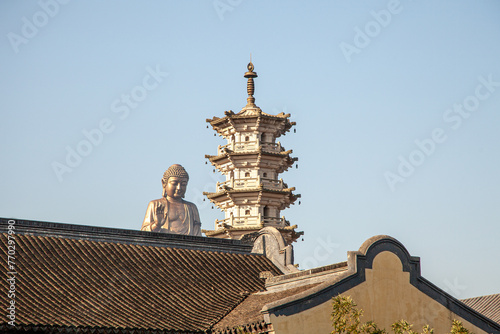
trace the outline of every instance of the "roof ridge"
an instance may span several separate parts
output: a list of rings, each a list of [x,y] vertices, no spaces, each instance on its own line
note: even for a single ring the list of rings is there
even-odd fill
[[[253,244],[239,240],[211,238],[200,236],[196,236],[149,232],[136,230],[94,226],[30,220],[13,218],[0,218],[1,223],[15,220],[16,234],[26,235],[60,237],[70,239],[85,240],[126,244],[131,244],[145,246],[168,247],[210,251],[214,251],[234,253],[242,253],[247,254],[252,252]]]

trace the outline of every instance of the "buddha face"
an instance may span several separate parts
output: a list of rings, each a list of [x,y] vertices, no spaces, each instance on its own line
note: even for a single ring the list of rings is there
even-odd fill
[[[162,181],[164,189],[164,194],[165,194],[170,197],[176,199],[181,199],[183,198],[187,188],[187,182],[188,182],[187,178],[179,177],[175,177],[173,176],[168,178],[167,182]]]

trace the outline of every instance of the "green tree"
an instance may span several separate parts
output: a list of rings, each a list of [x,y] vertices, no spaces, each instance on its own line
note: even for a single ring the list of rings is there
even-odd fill
[[[463,326],[461,322],[456,320],[453,320],[453,322],[451,330],[451,334],[474,334],[471,332]]]
[[[371,321],[364,323],[361,322],[361,318],[363,314],[363,310],[357,308],[357,306],[351,297],[338,295],[332,299],[332,308],[333,308],[331,316],[333,330],[330,334],[387,334],[386,330],[378,327],[378,326],[375,322]],[[396,334],[420,334],[412,330],[413,325],[405,320],[400,320],[392,325],[392,331]],[[457,320],[453,320],[450,334],[474,334],[464,327],[461,322]],[[433,334],[434,330],[427,325],[422,328],[422,334]]]
[[[362,324],[360,319],[363,314],[363,310],[357,309],[354,301],[348,296],[342,296],[333,297],[333,311],[331,315],[332,323],[334,329],[330,334],[360,334],[364,333],[371,334],[378,334],[387,333],[384,329],[380,329],[374,322],[370,321],[366,323]]]

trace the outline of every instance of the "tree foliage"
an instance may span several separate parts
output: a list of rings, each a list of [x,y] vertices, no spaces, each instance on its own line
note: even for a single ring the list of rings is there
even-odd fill
[[[386,330],[377,326],[376,322],[370,321],[363,323],[360,321],[363,314],[363,310],[357,308],[357,306],[351,297],[338,295],[339,296],[333,298],[332,304],[333,308],[331,316],[333,330],[330,334],[389,334]],[[394,334],[420,334],[417,332],[412,330],[413,325],[405,320],[401,320],[391,325]],[[461,322],[457,320],[453,320],[450,334],[474,334],[464,327]],[[427,325],[422,328],[422,334],[433,334],[434,330]]]

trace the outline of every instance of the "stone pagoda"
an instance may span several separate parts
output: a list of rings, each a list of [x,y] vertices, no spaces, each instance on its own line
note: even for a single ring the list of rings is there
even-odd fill
[[[226,110],[224,118],[215,117],[207,121],[219,135],[227,140],[227,144],[218,147],[217,155],[204,156],[226,177],[226,181],[217,184],[216,192],[207,192],[203,193],[213,204],[225,213],[224,219],[215,221],[215,230],[203,230],[208,237],[235,239],[241,239],[243,235],[258,235],[258,232],[267,227],[274,227],[282,236],[286,247],[296,240],[304,232],[296,232],[297,225],[292,225],[280,214],[301,196],[293,193],[295,187],[290,187],[278,176],[294,164],[299,159],[290,157],[292,150],[286,150],[276,139],[288,132],[295,123],[289,120],[290,114],[281,113],[276,115],[266,114],[255,104],[254,91],[254,79],[258,76],[251,61],[244,76],[248,79],[247,86],[248,97],[246,106],[238,113]]]

